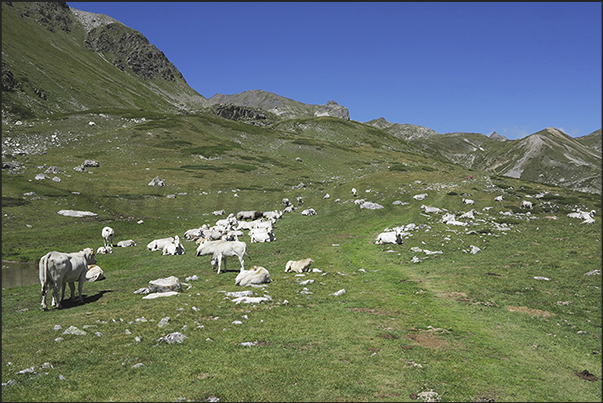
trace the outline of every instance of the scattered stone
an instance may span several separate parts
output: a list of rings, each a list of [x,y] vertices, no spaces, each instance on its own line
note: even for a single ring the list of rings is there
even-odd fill
[[[67,210],[59,210],[57,213],[64,216],[75,217],[77,218],[89,216],[95,216],[98,214],[87,211]]]
[[[167,335],[158,339],[157,342],[163,341],[169,344],[180,343],[182,343],[186,337],[186,336],[181,333],[177,332],[175,332]]]
[[[179,292],[173,291],[169,291],[167,292],[161,292],[153,293],[149,294],[142,298],[143,299],[153,299],[161,297],[167,297],[172,296],[179,295]]]
[[[70,326],[68,329],[63,332],[63,334],[83,335],[85,335],[88,333],[85,331],[81,330],[74,326]]]

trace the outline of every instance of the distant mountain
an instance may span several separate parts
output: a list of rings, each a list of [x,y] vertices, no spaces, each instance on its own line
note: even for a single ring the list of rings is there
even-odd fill
[[[494,131],[489,137],[482,134],[461,132],[442,134],[421,126],[392,124],[381,118],[366,123],[379,128],[397,137],[402,138],[425,151],[468,168],[484,170],[509,177],[561,186],[575,190],[592,193],[601,193],[601,129],[583,137],[573,138],[557,129],[550,127],[519,140],[509,140]]]
[[[403,140],[410,140],[428,138],[439,134],[435,131],[426,127],[410,124],[390,123],[382,117],[380,118],[366,122],[366,124],[383,130]]]
[[[587,135],[581,137],[577,137],[576,140],[585,146],[600,154],[602,151],[602,131],[603,130],[599,129]]]
[[[2,115],[3,133],[15,137],[10,142],[16,144],[23,120],[82,113],[119,112],[129,111],[204,116],[214,122],[228,120],[251,133],[256,133],[249,125],[268,127],[283,138],[294,138],[298,145],[314,144],[319,150],[331,145],[348,150],[369,149],[377,155],[383,151],[404,153],[458,164],[469,169],[485,170],[494,174],[560,186],[584,192],[601,193],[601,129],[580,138],[573,138],[557,129],[550,127],[518,140],[509,140],[494,131],[489,135],[461,132],[440,134],[430,128],[411,124],[391,123],[381,118],[362,123],[350,120],[348,109],[332,100],[322,105],[311,105],[261,90],[252,90],[230,95],[216,94],[208,99],[191,88],[176,67],[139,32],[131,29],[109,16],[81,11],[59,2],[2,2]],[[3,149],[24,152],[22,146],[9,147],[5,141]],[[29,139],[35,143],[44,139]],[[51,137],[50,131],[42,136]]]
[[[271,113],[281,119],[303,118],[312,117],[328,116],[340,118],[346,120],[350,120],[348,109],[339,105],[334,101],[329,101],[324,105],[315,105],[305,104],[273,93],[260,90],[250,90],[244,92],[232,95],[216,94],[208,99],[210,105],[230,104],[245,107],[259,108]]]

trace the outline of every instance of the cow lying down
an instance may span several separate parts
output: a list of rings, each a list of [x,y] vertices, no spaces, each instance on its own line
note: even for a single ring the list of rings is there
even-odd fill
[[[253,266],[248,270],[242,270],[237,276],[235,280],[235,285],[240,286],[245,286],[255,284],[266,284],[272,282],[268,270],[261,266]]]

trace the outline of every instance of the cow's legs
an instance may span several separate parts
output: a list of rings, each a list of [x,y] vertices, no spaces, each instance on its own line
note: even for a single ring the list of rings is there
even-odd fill
[[[78,299],[79,303],[83,304],[84,303],[82,293],[83,289],[83,285],[85,281],[85,275],[84,278],[79,280],[78,289],[79,295]]]
[[[62,308],[61,299],[59,299],[61,291],[61,283],[56,281],[53,285],[52,303],[52,307],[53,306],[57,308]]]
[[[242,255],[240,256],[238,256],[241,266],[241,273],[244,269],[244,260]]]
[[[47,293],[48,284],[47,283],[43,283],[41,286],[41,305],[43,310],[48,310],[46,299]]]

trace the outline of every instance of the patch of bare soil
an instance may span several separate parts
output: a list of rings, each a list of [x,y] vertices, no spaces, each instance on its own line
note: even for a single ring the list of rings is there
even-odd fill
[[[408,334],[407,337],[419,345],[423,347],[434,349],[440,349],[448,346],[450,342],[432,333],[422,332],[414,334]]]
[[[596,381],[600,379],[596,376],[592,374],[587,370],[585,370],[581,372],[576,372],[576,375],[580,377],[582,379],[590,381]]]
[[[537,309],[533,309],[523,306],[507,306],[507,310],[514,312],[520,312],[529,314],[533,316],[549,317],[553,314],[547,311]]]

